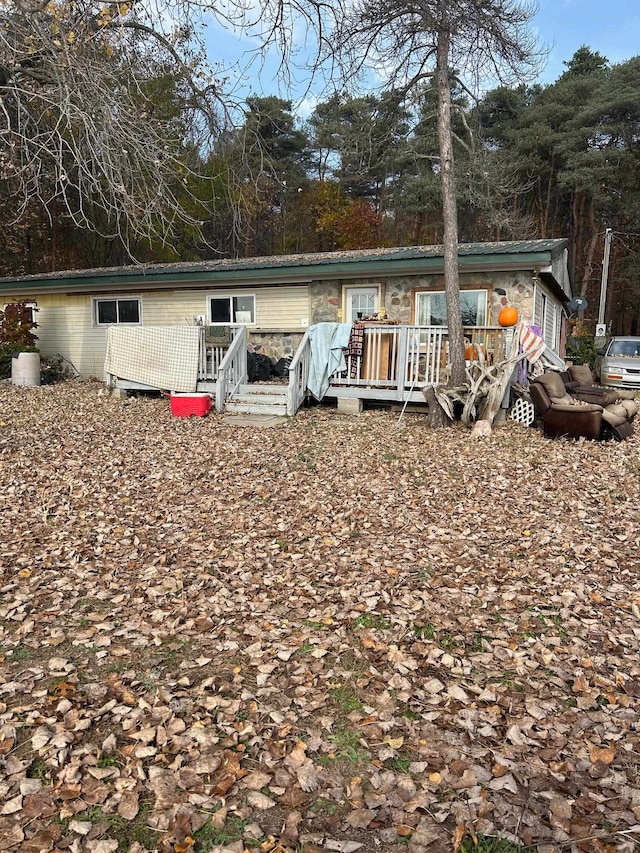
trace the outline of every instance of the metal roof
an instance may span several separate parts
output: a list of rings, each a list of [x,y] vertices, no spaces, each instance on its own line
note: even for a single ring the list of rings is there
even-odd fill
[[[156,264],[147,264],[64,271],[25,276],[0,278],[0,290],[6,291],[21,285],[49,289],[95,285],[117,284],[127,280],[137,284],[145,279],[150,283],[179,282],[183,286],[191,281],[228,279],[232,282],[252,274],[261,280],[272,279],[291,280],[299,274],[308,281],[311,277],[331,278],[341,274],[377,272],[388,266],[415,272],[416,265],[435,271],[441,264],[443,256],[443,245],[434,245],[273,256],[238,259],[222,259]],[[528,265],[547,264],[568,246],[567,239],[536,239],[521,241],[507,241],[459,244],[458,249],[460,267],[491,267],[501,258],[503,263]]]

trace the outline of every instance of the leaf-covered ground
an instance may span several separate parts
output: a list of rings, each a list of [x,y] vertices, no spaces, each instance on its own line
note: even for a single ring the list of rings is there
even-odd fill
[[[477,441],[462,427],[431,433],[422,416],[373,411],[349,417],[319,406],[272,430],[231,426],[215,415],[205,419],[172,418],[167,399],[112,399],[96,384],[69,384],[32,390],[4,385],[0,389],[0,569],[0,851],[197,853],[201,851],[444,851],[503,838],[496,850],[632,851],[639,845],[640,550],[639,437],[617,444],[548,442],[536,431],[512,423]]]

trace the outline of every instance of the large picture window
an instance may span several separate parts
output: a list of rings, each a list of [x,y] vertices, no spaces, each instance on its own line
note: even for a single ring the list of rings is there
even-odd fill
[[[255,297],[252,293],[242,295],[218,296],[208,297],[210,325],[223,325],[227,324],[250,325],[255,324]]]
[[[127,297],[125,298],[102,298],[94,300],[94,320],[97,325],[128,324],[140,324],[140,299],[137,297]]]
[[[445,291],[425,291],[416,293],[416,319],[417,325],[432,326],[447,326],[446,303]],[[487,290],[460,290],[460,297],[463,327],[486,326],[487,304]]]

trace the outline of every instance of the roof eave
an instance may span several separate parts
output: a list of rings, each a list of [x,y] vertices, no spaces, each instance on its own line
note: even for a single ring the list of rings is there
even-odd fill
[[[110,270],[108,275],[72,275],[60,278],[0,281],[0,292],[17,292],[36,295],[53,292],[80,293],[108,291],[172,289],[194,287],[218,286],[231,287],[248,283],[279,285],[304,284],[316,280],[334,280],[348,278],[426,274],[436,275],[444,273],[443,257],[431,257],[404,259],[386,257],[354,261],[339,260],[334,262],[282,267],[246,267],[239,269],[209,269],[151,272],[146,268],[115,273]],[[496,272],[543,269],[551,275],[551,250],[537,252],[459,256],[460,272]]]

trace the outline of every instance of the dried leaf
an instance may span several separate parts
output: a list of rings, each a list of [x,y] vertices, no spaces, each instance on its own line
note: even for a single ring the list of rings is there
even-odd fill
[[[640,565],[639,478],[629,477],[640,452],[640,432],[620,444],[555,442],[510,423],[495,429],[491,441],[469,443],[467,428],[426,431],[423,416],[406,413],[399,431],[396,417],[374,409],[348,419],[326,407],[307,408],[280,428],[268,431],[228,425],[217,413],[194,423],[172,417],[166,398],[113,399],[93,382],[24,389],[0,382],[1,517],[8,532],[2,548],[0,723],[0,849],[9,853],[115,852],[111,816],[130,824],[144,819],[163,853],[192,853],[200,829],[223,837],[244,830],[231,846],[263,845],[264,851],[389,849],[404,838],[414,850],[473,846],[471,828],[492,838],[519,836],[531,849],[627,846],[640,819],[632,769],[637,749],[634,713],[640,693],[637,626],[640,583],[628,566]],[[105,820],[88,822],[90,809]],[[28,464],[37,445],[38,466]]]
[[[132,791],[122,793],[122,797],[117,809],[118,814],[124,819],[128,821],[132,820],[137,816],[139,809],[139,798],[137,793]]]
[[[275,806],[275,802],[267,796],[257,791],[250,791],[247,797],[248,804],[260,810],[266,810]]]
[[[589,752],[590,759],[592,763],[601,762],[608,766],[614,761],[615,755],[615,749],[612,745],[611,747],[592,747]]]
[[[22,794],[19,794],[4,803],[0,809],[0,814],[5,815],[10,815],[19,812],[22,808],[23,802],[23,798]]]

